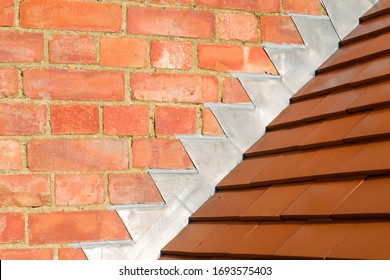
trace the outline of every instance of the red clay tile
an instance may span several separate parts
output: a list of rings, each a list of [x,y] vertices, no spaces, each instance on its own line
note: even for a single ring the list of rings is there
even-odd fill
[[[304,225],[276,251],[275,255],[284,258],[324,259],[339,242],[352,230],[355,225],[351,223],[310,223]]]
[[[377,260],[382,259],[386,260],[390,259],[390,222],[386,221],[382,222],[365,222],[357,225],[330,253],[327,257],[329,259],[360,259]]]
[[[377,16],[390,12],[390,0],[381,0],[368,11],[360,18],[362,22],[363,21],[364,21]]]
[[[230,191],[218,192],[213,196],[194,213],[191,217],[191,221],[208,220],[234,220],[239,218],[239,217],[257,198],[263,194],[266,189],[262,188],[260,189],[234,191]]]
[[[376,83],[367,88],[364,92],[347,107],[347,111],[350,113],[358,111],[372,109],[381,106],[390,105],[390,81],[385,81],[387,82]]]
[[[374,60],[361,72],[355,77],[351,80],[351,84],[360,84],[377,81],[390,77],[390,55],[386,56],[380,57]]]
[[[244,220],[255,220],[259,221],[264,220],[279,220],[281,219],[280,215],[297,197],[309,187],[311,183],[304,184],[295,184],[281,185],[273,186],[269,188],[260,196],[241,214],[240,218]]]
[[[335,208],[361,183],[363,179],[355,179],[357,180],[339,181],[326,181],[322,182],[320,181],[313,184],[308,188],[284,211],[281,216],[284,219],[304,219],[308,218],[312,219],[323,218],[330,218],[330,215]]]

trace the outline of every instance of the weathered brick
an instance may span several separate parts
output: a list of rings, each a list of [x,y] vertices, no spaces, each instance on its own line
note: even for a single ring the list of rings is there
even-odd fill
[[[104,106],[104,133],[111,135],[148,135],[149,129],[149,121],[148,106]]]
[[[155,110],[155,126],[157,135],[164,135],[187,134],[195,134],[196,130],[196,108],[172,107],[157,107]]]
[[[17,141],[11,140],[0,140],[0,170],[21,170],[22,168],[22,148],[21,144]]]
[[[0,135],[30,135],[42,133],[44,131],[44,127],[46,123],[46,105],[36,105],[24,103],[0,103]]]
[[[276,70],[262,47],[251,47],[236,45],[212,44],[205,44],[203,43],[198,45],[199,57],[199,67],[207,69],[221,71],[237,71],[259,73],[271,73],[276,74]]]
[[[12,26],[14,25],[15,17],[15,10],[14,1],[16,0],[0,0],[0,26]]]
[[[269,42],[281,44],[282,43],[299,44],[303,44],[303,42],[298,31],[295,26],[292,20],[289,16],[262,16],[261,19],[262,42]]]
[[[151,62],[153,67],[161,68],[174,69],[183,69],[187,70],[192,68],[192,44],[189,42],[162,41],[161,41],[152,41],[151,46]]]
[[[100,64],[110,66],[129,67],[136,67],[141,68],[147,66],[147,44],[146,40],[142,39],[126,38],[106,37],[101,39],[100,56],[101,54]]]
[[[241,1],[233,0],[196,0],[196,6],[207,7],[219,8],[228,9],[232,9],[250,11],[262,12],[267,13],[272,12],[276,12],[280,11],[280,0],[239,0]]]
[[[79,174],[75,175],[72,174],[68,175],[57,175],[55,178],[55,191],[56,205],[80,205],[99,204],[104,202],[104,180],[102,174]]]
[[[322,8],[319,0],[302,0],[298,1],[294,0],[283,0],[283,10],[288,13],[308,14],[321,15],[322,13]]]
[[[36,207],[50,204],[50,181],[49,176],[45,175],[33,175],[27,174],[25,175],[4,175],[0,176],[0,206],[4,207],[9,206],[32,207]]]
[[[128,240],[130,236],[116,211],[71,211],[69,212],[35,213],[29,214],[29,238],[30,244],[62,243],[83,242],[103,241]]]
[[[23,213],[0,213],[0,243],[11,243],[24,242],[25,238],[25,224],[24,217]]]
[[[50,62],[55,63],[70,63],[89,64],[93,64],[97,63],[96,39],[94,37],[86,35],[70,34],[56,34],[49,42],[49,52]]]
[[[42,249],[0,249],[0,259],[3,260],[53,260],[54,256],[53,249],[49,248],[46,248]]]
[[[12,31],[0,31],[0,62],[38,62],[43,60],[44,53],[43,40],[43,34],[26,32]]]
[[[127,22],[127,31],[132,34],[160,35],[167,36],[173,36],[197,38],[211,38],[215,36],[215,17],[213,13],[205,11],[166,9],[130,6],[128,7]]]
[[[53,105],[51,109],[51,114],[52,134],[93,134],[99,132],[99,111],[98,106],[94,105]]]
[[[42,99],[49,100],[53,99],[64,100],[114,100],[123,100],[125,91],[124,80],[124,76],[123,72],[111,71],[73,70],[47,69],[32,69],[23,71],[24,77],[24,93],[29,97],[35,99]]]
[[[158,203],[162,203],[163,200],[157,188],[149,174],[110,174],[109,177],[109,196],[111,204],[139,204]]]
[[[99,139],[59,139],[51,140],[46,139],[42,140],[33,140],[28,143],[28,167],[33,171],[60,171],[64,170],[77,171],[100,170],[120,170],[128,168],[128,144],[127,140]]]
[[[0,98],[5,97],[13,97],[17,96],[19,88],[18,83],[18,71],[17,69],[7,68],[2,68],[4,69],[0,69]]]
[[[131,77],[131,87],[133,91],[133,99],[150,101],[173,102],[184,102],[195,103],[218,102],[218,81],[215,77],[196,75],[172,74],[157,74],[153,75],[144,73],[134,73]]]
[[[25,0],[21,2],[20,11],[20,22],[22,27],[29,28],[61,29],[72,30],[99,31],[117,32],[121,30],[122,20],[122,15],[121,6],[117,4],[104,3],[88,1],[62,0]]]
[[[223,81],[222,86],[223,102],[226,103],[232,103],[230,104],[239,103],[244,103],[251,102],[251,101],[245,90],[237,78],[225,78]]]
[[[134,139],[133,142],[133,167],[138,168],[150,168],[173,169],[179,168],[182,169],[190,169],[194,167],[188,155],[179,140],[173,139]]]
[[[239,14],[227,13],[223,13],[218,16],[219,36],[220,38],[228,40],[258,41],[258,20],[255,15]]]
[[[206,135],[215,135],[217,136],[224,135],[224,132],[218,121],[210,109],[206,108],[203,111],[203,117],[202,121],[203,127],[203,134]]]
[[[151,0],[152,3],[166,4],[179,5],[187,6],[192,5],[192,0]],[[140,2],[142,2],[141,0]]]
[[[60,248],[58,251],[58,259],[61,260],[87,260],[87,258],[84,252],[81,248]]]

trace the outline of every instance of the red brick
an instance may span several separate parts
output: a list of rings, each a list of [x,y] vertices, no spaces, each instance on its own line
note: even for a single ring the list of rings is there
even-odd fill
[[[292,20],[289,16],[262,16],[261,19],[262,41],[265,42],[269,42],[281,44],[282,43],[299,44],[303,44],[301,37]]]
[[[53,260],[54,256],[53,251],[54,250],[50,248],[44,249],[0,249],[0,259],[3,260]]]
[[[134,73],[131,77],[131,87],[133,91],[133,98],[139,100],[168,102],[182,102],[195,103],[218,102],[218,81],[215,77],[196,75],[168,74],[157,74],[153,75],[144,73]]]
[[[203,134],[206,135],[215,135],[217,136],[224,135],[224,132],[218,121],[210,109],[206,108],[203,111]]]
[[[101,55],[100,63],[103,65],[125,67],[147,67],[147,43],[145,39],[123,38],[106,37],[101,39],[100,55]]]
[[[192,65],[192,44],[189,42],[162,41],[161,41],[152,41],[151,46],[151,62],[153,67],[161,68],[174,69],[191,69]]]
[[[322,13],[322,8],[319,0],[299,0],[301,1],[293,0],[283,0],[283,10],[286,12],[291,13],[308,14],[321,15]]]
[[[117,4],[102,3],[89,1],[61,0],[25,0],[21,3],[20,10],[20,18],[21,26],[27,28],[63,29],[70,30],[101,31],[117,32],[121,30],[122,22],[122,15],[121,6]]]
[[[185,10],[165,9],[129,6],[128,8],[127,21],[127,31],[132,34],[160,35],[167,36],[173,36],[197,38],[211,38],[215,36],[215,17],[213,13],[205,11]]]
[[[164,135],[187,134],[195,134],[196,130],[196,108],[171,107],[157,107],[155,110],[155,119],[156,135]]]
[[[232,104],[239,103],[244,103],[251,102],[251,101],[245,90],[237,78],[224,78],[222,86],[223,102]]]
[[[46,123],[46,105],[37,105],[22,103],[0,103],[0,135],[31,135],[41,133],[44,131],[44,127]]]
[[[208,44],[202,44],[204,43],[198,45],[199,59],[199,67],[207,69],[221,71],[237,71],[259,73],[271,73],[276,74],[276,70],[262,47],[245,47],[238,45]]]
[[[52,134],[93,134],[99,132],[99,111],[98,106],[94,105],[53,105],[51,109],[51,114]]]
[[[219,8],[228,9],[233,9],[249,11],[264,12],[278,12],[280,9],[280,0],[239,0],[241,1],[233,0],[196,0],[196,6],[207,7]]]
[[[8,206],[31,207],[36,207],[50,204],[50,181],[49,176],[45,175],[32,175],[28,174],[26,175],[4,175],[0,176],[0,206],[4,207]]]
[[[149,115],[147,106],[104,106],[104,133],[111,135],[148,135],[149,129]]]
[[[33,140],[28,143],[28,167],[33,171],[60,171],[64,170],[75,171],[102,170],[122,170],[128,168],[128,144],[127,140],[99,139],[57,139],[53,140]]]
[[[96,40],[94,37],[86,35],[70,34],[56,34],[49,42],[49,55],[51,63],[69,63],[92,64],[96,64],[97,62]]]
[[[35,99],[42,99],[49,100],[53,99],[62,100],[96,100],[100,101],[115,100],[123,100],[125,91],[124,87],[124,75],[122,72],[104,71],[80,70],[42,69],[33,69],[23,71],[24,77],[24,93],[29,97]]]
[[[38,62],[43,60],[44,53],[43,40],[43,34],[35,33],[24,32],[14,31],[0,31],[0,62]]]
[[[60,248],[58,252],[59,252],[58,259],[61,260],[87,260],[87,257],[84,252],[81,248]]]
[[[5,69],[0,69],[0,98],[5,97],[13,97],[17,96],[19,90],[18,81],[18,71],[17,69],[13,69],[3,68]]]
[[[21,144],[17,141],[11,140],[0,140],[0,170],[21,170],[22,168],[22,148]]]
[[[124,240],[128,240],[130,236],[116,211],[73,211],[69,212],[34,213],[29,215],[29,238],[30,244],[62,243],[83,242],[105,241]]]
[[[133,168],[150,168],[173,169],[179,168],[184,169],[190,169],[194,167],[188,155],[179,140],[173,139],[134,139],[133,142]]]
[[[14,1],[16,0],[0,0],[0,26],[13,26],[14,24],[15,18],[15,14]]]
[[[24,217],[23,213],[0,213],[0,243],[11,243],[24,242],[25,238],[25,224]]]
[[[162,203],[163,200],[157,188],[149,174],[110,174],[109,177],[109,196],[111,204],[139,204],[158,203]]]
[[[187,6],[192,5],[192,0],[151,0],[152,3],[166,4],[179,5]],[[143,1],[138,1],[141,2]]]
[[[104,202],[104,180],[102,174],[79,174],[75,175],[57,175],[55,178],[55,191],[56,205],[80,205],[99,204]]]
[[[254,41],[258,41],[258,20],[255,15],[239,14],[227,13],[223,13],[218,16],[219,33],[219,37],[223,39],[232,40]]]

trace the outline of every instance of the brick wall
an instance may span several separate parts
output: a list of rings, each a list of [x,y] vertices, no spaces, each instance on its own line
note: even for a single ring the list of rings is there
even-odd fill
[[[156,0],[113,1],[43,0],[0,0],[0,259],[86,259],[82,250],[69,248],[69,243],[115,240],[127,240],[131,238],[116,212],[106,210],[108,205],[129,204],[162,203],[162,198],[145,168],[194,168],[188,156],[175,135],[188,134],[221,135],[223,131],[210,111],[202,105],[207,102],[241,103],[250,101],[238,81],[230,76],[229,71],[276,74],[276,70],[261,47],[262,42],[302,44],[301,39],[287,13],[322,14],[319,0]]]

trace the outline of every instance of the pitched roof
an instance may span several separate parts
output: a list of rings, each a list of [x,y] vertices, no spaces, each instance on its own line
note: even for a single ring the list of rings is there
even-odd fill
[[[276,118],[267,128],[267,133],[244,154],[245,160],[217,185],[217,193],[191,216],[189,225],[162,250],[163,259],[191,258],[304,259],[390,259],[390,138],[390,0],[382,0],[362,17],[360,25],[341,41],[339,50],[317,70],[316,76],[291,99],[291,105]]]

